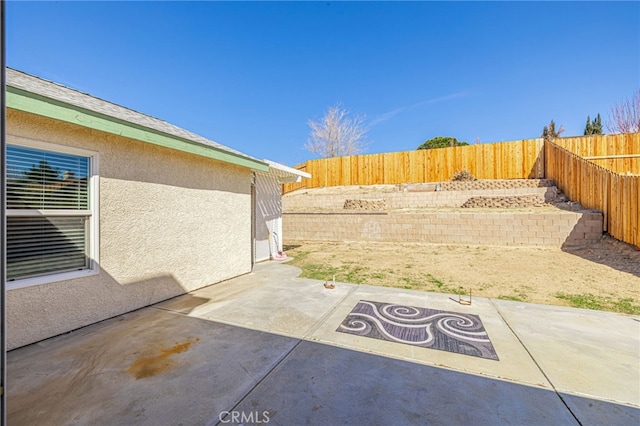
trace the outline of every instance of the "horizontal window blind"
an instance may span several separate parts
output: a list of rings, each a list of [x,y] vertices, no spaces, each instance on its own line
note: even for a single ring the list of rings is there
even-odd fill
[[[7,209],[61,209],[88,210],[88,187],[89,159],[85,157],[40,150],[20,146],[8,145],[7,150]]]
[[[7,221],[7,279],[12,280],[90,268],[89,245],[89,232],[92,215],[89,199],[90,158],[82,156],[9,144],[6,151]]]
[[[7,279],[11,279],[41,275],[49,273],[84,269],[88,267],[88,260],[86,253],[87,217],[13,217],[9,216],[7,220]]]

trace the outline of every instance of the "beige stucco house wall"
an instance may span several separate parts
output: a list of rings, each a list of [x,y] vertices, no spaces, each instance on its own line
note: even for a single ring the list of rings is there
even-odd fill
[[[99,159],[99,249],[99,273],[92,276],[8,290],[6,296],[7,310],[7,349],[19,347],[151,304],[183,293],[249,272],[251,268],[251,169],[179,151],[17,110],[7,109],[7,143],[21,138],[97,151]]]
[[[100,274],[89,277],[11,290],[7,291],[7,342],[10,349],[65,332],[251,271],[251,171],[245,168],[76,126],[18,111],[7,110],[7,140],[10,144],[17,137],[98,151],[100,164]]]

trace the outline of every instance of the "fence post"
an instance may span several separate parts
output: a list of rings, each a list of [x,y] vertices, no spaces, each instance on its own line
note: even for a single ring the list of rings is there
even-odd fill
[[[538,147],[538,169],[537,178],[546,179],[546,162],[545,145],[545,141],[542,137],[537,139],[538,143],[537,145]]]

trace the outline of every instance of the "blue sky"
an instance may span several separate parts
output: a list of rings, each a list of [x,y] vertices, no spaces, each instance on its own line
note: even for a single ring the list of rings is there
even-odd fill
[[[640,87],[640,2],[628,2],[216,2],[9,2],[7,6],[7,65],[164,120],[259,158],[266,158],[293,166],[315,156],[303,149],[309,133],[307,120],[321,117],[328,107],[340,101],[350,112],[366,115],[370,129],[367,153],[411,150],[434,136],[451,136],[472,143],[478,138],[483,143],[535,138],[552,118],[566,128],[564,136],[582,134],[587,116],[601,113],[605,121],[611,106]]]

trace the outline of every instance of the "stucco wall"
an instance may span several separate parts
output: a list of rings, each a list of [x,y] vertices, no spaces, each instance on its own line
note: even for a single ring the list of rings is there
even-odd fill
[[[7,339],[9,350],[62,333],[205,286],[251,271],[251,171],[245,168],[96,131],[9,109],[7,116],[8,134],[61,145],[66,145],[99,152],[100,192],[100,273],[94,276],[7,291]]]

